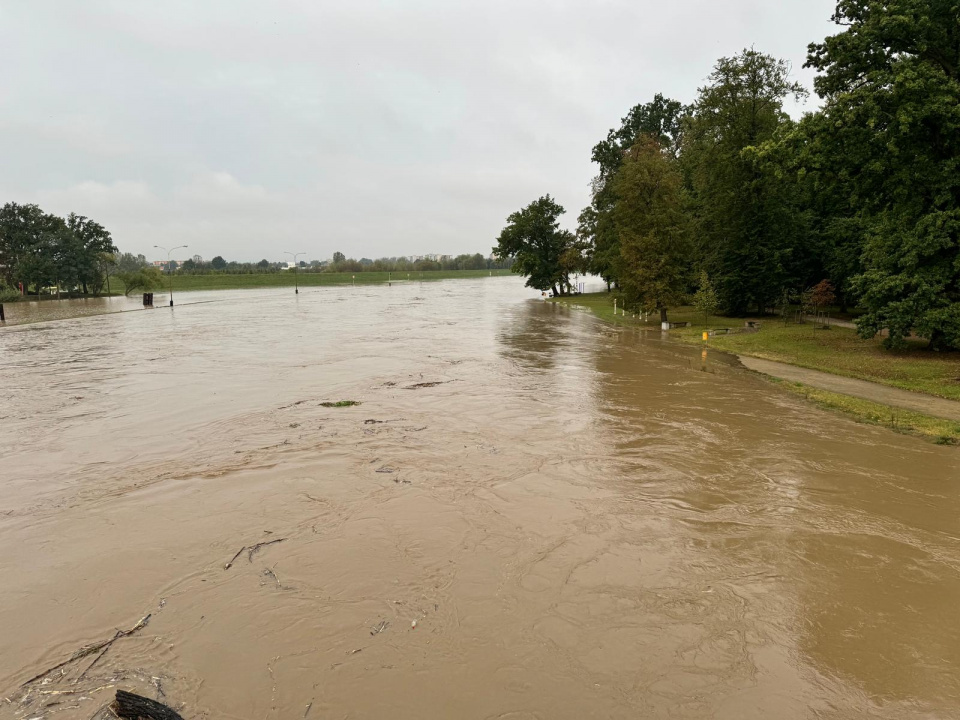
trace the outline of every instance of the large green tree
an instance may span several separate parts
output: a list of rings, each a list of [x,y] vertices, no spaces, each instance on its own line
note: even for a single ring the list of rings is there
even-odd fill
[[[720,59],[699,95],[683,138],[681,160],[691,191],[698,224],[699,258],[715,284],[724,311],[740,315],[753,308],[762,313],[792,280],[793,269],[806,234],[796,184],[780,178],[753,151],[791,123],[782,106],[787,97],[804,97],[805,89],[790,80],[788,63],[751,49],[733,57]]]
[[[556,296],[566,294],[570,288],[569,274],[580,270],[580,263],[577,259],[577,239],[572,233],[559,227],[559,219],[566,211],[547,194],[518,211],[510,214],[493,250],[497,257],[514,257],[512,271],[527,277],[526,286],[544,291],[552,290]]]
[[[41,287],[51,284],[56,280],[59,249],[62,240],[63,220],[47,214],[38,206],[33,204],[6,203],[0,210],[0,271],[9,285],[15,287],[22,282],[26,289],[33,285],[38,293]]]
[[[76,287],[87,293],[92,289],[99,293],[104,277],[103,255],[116,252],[110,235],[103,226],[85,217],[71,213],[66,220],[43,212],[37,205],[8,203],[0,209],[0,269],[6,282],[13,287],[22,282],[25,287],[34,286],[38,292],[41,287],[49,285]]]
[[[619,283],[627,307],[659,311],[662,322],[667,322],[668,308],[684,301],[690,276],[691,254],[688,218],[684,210],[682,180],[676,161],[653,136],[644,135],[628,152],[612,183],[619,200],[614,210],[621,257]]]
[[[887,345],[902,346],[911,331],[928,339],[934,348],[960,348],[960,3],[956,0],[840,0],[833,18],[843,31],[809,48],[808,65],[820,71],[814,86],[825,102],[822,112],[810,120],[809,134],[835,161],[849,204],[857,208],[855,231],[862,237],[864,269],[854,283],[866,312],[858,322],[864,337],[888,329]]]
[[[617,281],[621,256],[619,243],[620,235],[616,228],[613,214],[618,198],[613,181],[629,149],[643,137],[651,137],[675,157],[679,151],[683,122],[690,109],[679,102],[657,94],[652,101],[634,106],[621,121],[620,126],[609,130],[606,138],[593,147],[591,159],[598,165],[598,173],[592,182],[591,204],[582,211],[578,219],[578,237],[590,245],[590,269],[609,283]]]
[[[68,246],[65,253],[65,263],[60,273],[61,278],[69,281],[81,288],[86,295],[92,286],[97,294],[103,280],[102,255],[117,252],[110,233],[100,224],[86,217],[71,213],[66,220],[66,242]]]

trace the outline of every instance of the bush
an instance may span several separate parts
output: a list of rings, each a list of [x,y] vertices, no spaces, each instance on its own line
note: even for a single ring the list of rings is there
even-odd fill
[[[117,277],[124,283],[126,296],[138,290],[148,291],[162,284],[162,273],[156,268],[148,267],[133,271],[117,273]]]
[[[0,303],[7,302],[14,302],[20,298],[20,293],[15,289],[0,283]]]

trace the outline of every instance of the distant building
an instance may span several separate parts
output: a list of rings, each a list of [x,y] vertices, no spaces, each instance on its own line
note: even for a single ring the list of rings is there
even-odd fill
[[[171,270],[172,268],[174,270],[179,268],[186,260],[154,260],[151,264],[155,267],[163,270],[167,270],[169,265]]]

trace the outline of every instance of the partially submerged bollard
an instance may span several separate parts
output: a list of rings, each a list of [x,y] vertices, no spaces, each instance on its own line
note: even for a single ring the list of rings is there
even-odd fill
[[[0,322],[5,322],[5,320],[4,307],[2,303],[0,303]]]
[[[146,293],[146,291],[143,295],[143,306],[148,307],[153,307],[153,292]]]

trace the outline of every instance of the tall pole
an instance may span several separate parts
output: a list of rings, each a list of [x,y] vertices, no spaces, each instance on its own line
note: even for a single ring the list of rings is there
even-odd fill
[[[291,255],[294,259],[295,281],[295,294],[298,294],[298,268],[297,257],[300,255],[305,254],[305,252],[295,253],[284,251],[284,254]]]
[[[167,267],[169,275],[169,287],[170,297],[169,306],[173,307],[174,303],[173,296],[173,285],[172,281],[173,275],[173,271],[171,265],[170,266],[172,252],[178,249],[183,249],[189,247],[185,245],[174,247],[169,250],[159,245],[153,247],[166,251],[168,255],[168,265]]]

